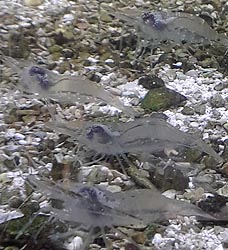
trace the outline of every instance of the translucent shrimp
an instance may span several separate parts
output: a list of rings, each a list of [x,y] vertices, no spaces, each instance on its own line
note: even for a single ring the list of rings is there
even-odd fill
[[[228,37],[222,34],[220,34],[213,29],[201,18],[197,16],[187,13],[181,12],[161,11],[157,11],[141,13],[135,9],[127,9],[123,12],[114,12],[110,14],[121,20],[126,21],[128,25],[135,26],[137,32],[139,45],[142,48],[149,47],[153,49],[160,46],[164,41],[170,41],[175,44],[182,44],[183,42],[189,44],[205,44],[218,43],[228,48]]]
[[[65,189],[61,183],[55,184],[46,178],[38,179],[33,176],[28,176],[28,182],[35,190],[44,194],[50,199],[56,200],[61,202],[61,208],[50,206],[49,210],[56,219],[70,223],[75,223],[81,229],[88,230],[88,236],[82,248],[80,249],[88,249],[88,245],[95,236],[94,235],[97,227],[104,234],[105,232],[104,228],[111,228],[114,232],[118,232],[123,235],[115,226],[127,226],[134,225],[141,226],[174,218],[178,215],[191,216],[196,216],[201,219],[209,221],[215,221],[216,219],[212,216],[204,212],[199,208],[193,205],[183,202],[169,199],[163,196],[157,191],[144,189],[140,190],[122,191],[123,192],[112,193],[104,189],[98,187],[72,183]],[[128,240],[132,241],[131,239],[127,238]],[[102,236],[106,239],[104,235]]]
[[[128,214],[127,211],[122,211],[118,209],[119,201],[112,198],[112,193],[108,191],[100,189],[97,187],[93,187],[81,184],[69,185],[66,190],[62,184],[54,184],[49,180],[44,178],[39,180],[32,176],[29,176],[27,181],[35,190],[44,194],[50,199],[61,202],[61,209],[51,206],[47,207],[47,211],[50,211],[55,218],[59,220],[71,223],[75,223],[76,226],[80,225],[80,229],[88,231],[88,237],[85,241],[81,249],[84,250],[88,249],[88,245],[94,237],[94,233],[98,227],[104,233],[106,227],[111,228],[118,226],[142,225],[142,220],[132,214]]]
[[[4,57],[3,60],[6,65],[12,68],[12,70],[20,76],[20,84],[19,88],[23,91],[30,94],[38,93],[41,98],[53,99],[61,103],[69,103],[71,104],[75,102],[86,103],[101,101],[113,106],[129,115],[135,116],[136,112],[132,109],[134,108],[124,106],[118,98],[110,93],[106,90],[100,85],[85,78],[81,76],[71,75],[60,75],[42,67],[37,65],[31,65],[31,63],[27,62],[27,66],[21,68],[20,62],[12,58],[8,57]],[[22,67],[26,64],[25,61],[23,66],[22,62]]]
[[[97,123],[87,122],[86,121],[83,127],[81,122],[80,128],[76,126],[74,128],[72,123],[68,126],[68,122],[53,123],[49,123],[49,127],[60,132],[70,136],[81,144],[101,155],[115,156],[119,162],[121,162],[120,158],[128,161],[126,154],[151,154],[162,151],[166,149],[177,149],[182,147],[187,148],[194,148],[211,156],[220,164],[223,160],[209,145],[199,138],[193,135],[183,132],[172,126],[167,122],[161,119],[155,118],[141,118],[134,121],[125,123],[110,123],[105,125]],[[124,168],[122,163],[121,166]]]

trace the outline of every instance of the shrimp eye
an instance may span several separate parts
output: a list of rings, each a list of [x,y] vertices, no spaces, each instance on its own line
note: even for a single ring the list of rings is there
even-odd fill
[[[95,202],[98,201],[97,193],[96,190],[90,187],[84,187],[80,189],[79,192],[80,194],[85,196],[85,198],[91,199],[90,200]]]
[[[165,24],[161,21],[163,20],[160,20],[158,16],[155,15],[150,12],[147,12],[142,15],[142,19],[145,24],[149,24],[150,25],[156,29],[161,30],[165,27]]]
[[[103,128],[100,126],[92,126],[92,127],[88,133],[87,134],[87,138],[89,139],[93,139],[94,134],[101,134],[105,132]]]
[[[104,129],[100,126],[94,126],[92,129],[94,133],[103,133],[104,131]]]
[[[84,197],[85,201],[84,199],[86,205],[89,210],[96,212],[95,216],[99,216],[97,212],[101,213],[105,210],[104,209],[98,198],[96,189],[95,189],[91,187],[84,187],[79,190],[79,194],[80,194]]]
[[[36,74],[43,76],[45,75],[45,70],[43,68],[36,66],[32,66],[29,71],[29,72],[31,76],[34,75],[38,75]]]
[[[32,66],[29,71],[29,73],[31,76],[35,76],[41,87],[41,88],[46,89],[48,89],[50,87],[50,83],[48,79],[48,77],[46,73],[45,69],[42,68],[37,66]]]
[[[154,24],[155,22],[155,18],[153,14],[149,12],[147,12],[143,14],[142,17],[143,21],[146,23]]]

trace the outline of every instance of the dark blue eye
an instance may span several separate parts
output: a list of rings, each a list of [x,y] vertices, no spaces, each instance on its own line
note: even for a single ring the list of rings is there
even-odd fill
[[[87,198],[92,201],[95,202],[99,201],[98,200],[96,190],[90,187],[84,187],[80,189],[79,192],[80,194],[85,196],[85,198]]]
[[[87,137],[88,139],[92,139],[95,133],[96,134],[100,134],[105,132],[103,128],[100,126],[92,126],[92,127],[88,133],[87,132]]]
[[[42,68],[37,66],[32,66],[29,71],[29,74],[32,76],[36,76],[36,78],[40,85],[43,89],[48,89],[50,86],[50,81],[49,83],[48,77],[46,73],[45,69]]]
[[[83,196],[82,203],[83,204],[86,206],[85,208],[95,212],[94,216],[99,216],[99,213],[102,213],[104,211],[103,206],[98,199],[97,193],[96,189],[95,189],[91,187],[84,187],[79,190],[79,194],[81,194]]]
[[[44,69],[40,67],[36,66],[32,66],[29,71],[29,72],[31,76],[34,75],[38,75],[36,74],[44,76],[46,74]]]
[[[92,129],[94,133],[103,133],[104,131],[104,129],[100,126],[94,126]]]
[[[147,12],[143,14],[142,17],[144,23],[147,24],[148,24],[157,29],[160,30],[164,29],[165,25],[159,17],[155,15],[150,12]]]

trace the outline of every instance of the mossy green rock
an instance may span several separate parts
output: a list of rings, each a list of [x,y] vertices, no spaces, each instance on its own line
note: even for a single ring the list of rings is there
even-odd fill
[[[9,246],[5,248],[3,249],[5,250],[19,250],[19,248],[15,246]]]
[[[68,26],[70,27],[62,28],[55,30],[55,34],[53,35],[55,42],[55,44],[60,45],[64,45],[70,42],[74,41],[75,37],[74,27],[72,26]]]
[[[47,217],[43,216],[39,216],[35,218],[30,226],[27,224],[30,222],[31,218],[32,217],[24,217],[12,220],[11,219],[8,223],[7,221],[7,226],[5,229],[5,231],[6,235],[10,235],[12,237],[17,235],[22,230],[24,225],[28,225],[29,226],[26,228],[24,228],[24,230],[23,234],[27,234],[35,235],[37,232],[43,225],[47,220]]]
[[[141,107],[146,110],[151,111],[156,111],[163,110],[167,109],[172,106],[177,106],[182,102],[186,100],[186,97],[178,93],[173,90],[163,87],[161,88],[159,88],[153,89],[149,91],[141,102]]]
[[[56,52],[52,54],[51,55],[51,59],[54,61],[58,61],[61,56],[61,53],[60,52]]]
[[[196,162],[201,158],[202,154],[203,153],[198,150],[193,148],[188,148],[186,151],[185,156],[185,160],[188,162],[193,163],[191,162]]]
[[[49,51],[52,55],[52,53],[61,52],[63,50],[62,46],[56,44],[48,48]]]

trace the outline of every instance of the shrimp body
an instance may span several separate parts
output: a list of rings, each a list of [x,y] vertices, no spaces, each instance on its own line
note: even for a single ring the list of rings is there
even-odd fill
[[[61,183],[51,183],[51,181],[45,178],[39,180],[33,176],[29,176],[27,181],[35,190],[44,194],[50,199],[60,200],[63,208],[60,209],[52,207],[48,208],[53,212],[55,217],[62,221],[80,223],[86,227],[98,227],[102,228],[107,227],[119,226],[140,225],[163,221],[177,215],[190,216],[197,216],[209,220],[215,220],[215,218],[202,211],[202,210],[194,205],[188,203],[167,198],[155,190],[145,189],[124,191],[113,193],[97,186],[91,186],[74,183],[70,184],[66,190]]]
[[[197,16],[188,13],[180,12],[162,11],[146,12],[140,15],[139,11],[126,10],[126,12],[122,13],[114,13],[113,15],[122,20],[126,21],[130,25],[134,25],[136,29],[139,41],[141,47],[148,47],[155,48],[160,46],[163,42],[170,41],[175,44],[180,44],[184,43],[191,44],[203,44],[205,45],[213,43],[218,43],[228,48],[228,40],[227,36],[218,33],[213,29],[201,18]]]
[[[90,129],[89,136],[87,135],[84,141],[90,148],[104,154],[122,155],[126,153],[133,153],[137,154],[146,153],[152,154],[156,152],[164,150],[166,148],[171,148],[175,149],[179,147],[195,148],[210,155],[215,158],[218,162],[222,161],[221,157],[208,145],[200,139],[194,136],[179,130],[172,126],[164,120],[156,118],[141,118],[132,122],[115,124],[112,130],[103,125],[96,125]],[[111,123],[108,127],[112,127]],[[84,137],[82,135],[82,142]]]
[[[199,138],[193,135],[179,130],[171,125],[167,122],[161,119],[155,118],[142,118],[129,123],[119,125],[124,129],[120,137],[120,143],[124,145],[125,149],[129,152],[134,153],[151,153],[160,151],[166,148],[173,149],[177,149],[180,147],[190,148],[194,148],[202,152],[204,152],[213,157],[216,161],[220,162],[224,161],[222,159],[209,145]]]
[[[94,150],[97,154],[113,156],[120,156],[125,157],[126,153],[139,154],[152,154],[167,149],[177,149],[181,147],[190,148],[194,148],[211,156],[218,162],[222,162],[222,159],[209,145],[199,138],[193,135],[181,131],[171,125],[167,122],[161,119],[148,117],[150,118],[141,118],[131,122],[102,124],[89,122],[85,122],[83,127],[73,129],[71,124],[68,129],[68,123],[66,122],[51,125],[49,122],[49,127],[66,134],[77,140],[79,144],[85,145],[88,149]]]
[[[103,238],[106,244],[105,231],[106,227],[113,229],[115,231],[119,231],[113,227],[117,226],[142,225],[143,223],[142,219],[127,212],[127,210],[123,211],[119,208],[119,201],[114,197],[112,193],[104,189],[98,187],[80,184],[72,184],[65,188],[63,184],[59,183],[54,183],[46,178],[39,179],[33,176],[29,176],[27,179],[28,184],[35,190],[44,194],[48,199],[60,202],[62,208],[56,208],[50,204],[47,208],[44,208],[40,211],[51,213],[52,216],[58,220],[64,222],[69,222],[76,225],[75,230],[88,231],[88,236],[80,249],[87,250],[89,245],[96,237],[94,234],[98,236],[98,234],[94,232],[99,228]]]
[[[19,87],[22,91],[27,93],[32,94],[38,93],[41,98],[53,99],[61,103],[69,103],[71,104],[75,102],[84,103],[97,102],[97,101],[106,103],[113,106],[131,116],[133,116],[137,113],[132,109],[134,108],[124,106],[120,100],[115,96],[110,93],[106,90],[100,85],[89,80],[81,76],[73,75],[60,75],[45,68],[37,65],[28,65],[32,63],[27,62],[27,66],[25,62],[25,67],[21,67],[20,62],[10,57],[6,57],[2,59],[6,65],[12,68],[13,71],[19,75],[20,81]]]
[[[103,228],[106,226],[110,227],[115,226],[121,226],[134,224],[135,225],[142,223],[141,219],[127,213],[127,211],[122,211],[118,209],[119,205],[119,201],[113,198],[115,198],[111,192],[96,187],[80,184],[73,184],[64,189],[64,184],[58,183],[54,183],[47,179],[46,178],[38,179],[33,176],[29,176],[26,181],[31,185],[33,189],[44,194],[50,199],[58,200],[61,201],[63,208],[59,209],[51,206],[49,206],[48,210],[52,211],[59,220],[71,222],[80,223],[86,227],[99,227]]]

